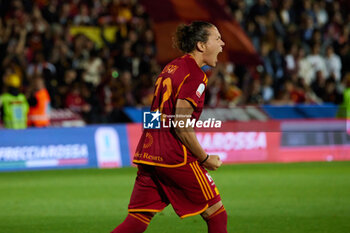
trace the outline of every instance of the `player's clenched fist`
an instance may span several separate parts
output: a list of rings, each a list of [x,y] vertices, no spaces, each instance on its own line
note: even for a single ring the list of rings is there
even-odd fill
[[[203,165],[206,169],[211,170],[215,170],[221,166],[222,162],[220,159],[221,158],[217,155],[209,155],[208,159],[203,163]]]

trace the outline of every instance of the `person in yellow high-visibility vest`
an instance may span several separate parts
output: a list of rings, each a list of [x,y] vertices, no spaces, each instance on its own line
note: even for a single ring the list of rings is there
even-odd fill
[[[345,89],[343,95],[343,102],[341,106],[342,109],[340,110],[344,113],[342,115],[348,119],[350,119],[350,74],[348,74],[347,76],[346,74],[345,86],[346,84]]]
[[[27,117],[29,106],[26,98],[24,94],[20,93],[19,89],[21,84],[21,80],[19,76],[15,74],[12,74],[4,78],[5,84],[7,88],[6,92],[0,95],[0,107],[2,107],[2,119],[4,123],[4,128],[15,129],[23,129],[27,128]]]

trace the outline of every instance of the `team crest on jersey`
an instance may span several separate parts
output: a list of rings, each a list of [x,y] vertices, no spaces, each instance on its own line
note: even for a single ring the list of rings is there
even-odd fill
[[[175,72],[178,68],[178,66],[176,65],[168,65],[163,69],[162,74],[165,73],[174,74]]]
[[[205,85],[202,83],[198,86],[196,93],[197,97],[200,98],[203,93],[205,89]]]

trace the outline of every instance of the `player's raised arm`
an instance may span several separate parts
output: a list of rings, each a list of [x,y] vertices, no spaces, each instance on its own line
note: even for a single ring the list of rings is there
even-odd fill
[[[186,100],[178,99],[176,104],[175,117],[174,121],[176,122],[176,126],[175,131],[177,135],[183,144],[197,157],[199,162],[203,164],[203,166],[209,170],[215,170],[220,167],[222,163],[218,155],[208,155],[201,146],[197,138],[194,129],[190,125],[186,127],[186,123],[190,118],[193,112],[192,105]],[[184,127],[179,126],[181,121],[184,122]]]

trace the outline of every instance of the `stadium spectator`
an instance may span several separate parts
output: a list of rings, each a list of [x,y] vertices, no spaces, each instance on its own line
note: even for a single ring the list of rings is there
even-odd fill
[[[249,92],[250,94],[248,101],[249,103],[258,105],[263,103],[263,97],[261,84],[261,80],[259,79],[253,79],[251,84],[251,88]]]
[[[262,42],[261,49],[261,54],[265,71],[270,75],[276,79],[276,77],[275,72],[273,67],[273,63],[270,56],[271,49],[272,45],[268,42]]]
[[[314,73],[314,71],[310,61],[307,59],[305,51],[302,47],[298,49],[297,64],[298,71],[297,75],[301,77],[305,81],[306,85],[311,85],[313,79]]]
[[[277,35],[281,37],[282,38],[284,38],[286,33],[285,30],[285,29],[280,21],[280,20],[277,16],[276,12],[272,9],[270,9],[267,16],[267,21],[268,27],[272,30],[277,33]]]
[[[224,85],[224,81],[222,77],[217,74],[217,69],[215,69],[213,73],[210,77],[208,82],[207,95],[208,102],[208,106],[213,107],[217,107],[221,106],[221,101],[223,93]]]
[[[321,71],[317,71],[315,80],[311,83],[311,87],[314,91],[317,96],[322,99],[325,95],[325,85],[326,79]]]
[[[218,64],[214,69],[209,75],[209,79],[207,88],[206,93],[207,94],[205,102],[208,106],[213,107],[233,107],[237,105],[241,102],[242,98],[242,91],[238,87],[238,77],[234,73],[234,67],[232,63],[228,63],[226,64]]]
[[[79,85],[79,83],[75,83],[70,87],[70,91],[67,93],[65,101],[65,106],[74,112],[81,114],[88,112],[91,110],[91,106],[85,101],[81,93],[81,88]]]
[[[298,61],[298,47],[296,43],[292,43],[294,44],[291,44],[289,49],[287,53],[284,58],[285,62],[285,71],[288,76],[295,74],[298,72]]]
[[[285,80],[282,86],[277,95],[276,99],[275,99],[270,103],[276,104],[287,105],[291,105],[296,104],[305,103],[306,99],[305,93],[303,88],[292,80],[290,79],[286,79],[288,80]]]
[[[50,70],[51,73],[56,73],[56,67],[45,59],[44,54],[41,52],[36,52],[34,56],[33,62],[29,64],[27,69],[26,73],[29,79],[30,79],[35,76],[38,76],[43,75],[44,69],[46,69]]]
[[[328,13],[326,10],[326,2],[324,1],[314,1],[313,4],[313,11],[315,15],[316,19],[316,24],[318,28],[323,28],[326,24],[328,21]]]
[[[270,102],[274,97],[273,80],[271,76],[265,73],[264,73],[261,78],[262,80],[261,91],[263,103],[267,104],[271,103]]]
[[[135,99],[137,103],[139,103],[144,106],[150,106],[152,102],[153,96],[153,90],[154,92],[153,84],[153,80],[148,77],[150,76],[143,74],[142,73],[139,77],[140,81],[137,85],[139,85],[134,89],[138,90],[135,96]]]
[[[313,74],[311,78],[311,82],[313,82],[316,78],[316,72],[320,71],[321,72],[323,77],[327,78],[328,77],[328,73],[326,67],[325,59],[324,58],[320,53],[320,44],[314,44],[312,48],[312,51],[306,58],[309,62],[310,63],[312,68]]]
[[[267,15],[268,11],[269,11],[269,7],[266,2],[266,0],[257,0],[255,4],[251,7],[250,12],[250,16],[253,18],[257,16],[263,16]]]
[[[72,69],[67,69],[64,74],[62,78],[57,81],[59,82],[58,84],[57,97],[58,101],[56,101],[58,109],[59,108],[64,108],[65,103],[64,98],[66,97],[70,87],[73,83],[78,82],[77,79],[77,74],[76,70]]]
[[[88,6],[85,4],[81,4],[79,8],[79,14],[75,15],[74,20],[73,18],[73,23],[76,25],[92,25],[92,17],[91,19],[90,14]]]
[[[287,27],[294,24],[295,22],[295,16],[294,11],[292,7],[293,3],[293,0],[284,0],[286,1],[281,1],[281,6],[279,10],[279,14],[278,14],[280,19],[281,19],[282,24],[286,27]],[[273,9],[276,10],[278,9]]]
[[[307,43],[310,44],[312,39],[312,35],[314,34],[315,26],[314,20],[312,16],[308,14],[305,14],[304,17],[303,22],[304,20],[302,27],[302,40]]]
[[[278,39],[274,42],[276,43],[272,46],[276,49],[271,50],[269,56],[270,56],[274,72],[274,76],[277,80],[282,78],[285,77],[285,62],[284,57],[285,51],[283,43],[284,42],[280,39]]]
[[[322,95],[322,100],[327,103],[331,103],[340,104],[342,100],[342,98],[341,94],[339,94],[337,89],[336,82],[333,78],[328,78],[325,83],[324,92],[323,97]]]
[[[101,76],[103,75],[104,66],[103,65],[102,59],[97,56],[97,52],[92,50],[89,56],[89,57],[82,65],[84,71],[83,72],[82,77],[85,82],[91,84],[95,87],[96,87],[100,84],[101,80]]]
[[[337,83],[338,81],[338,84],[341,80],[341,72],[342,66],[340,57],[336,54],[335,55],[334,50],[332,46],[328,46],[326,52],[325,65],[326,63],[327,72],[329,75],[329,76],[334,78]]]

